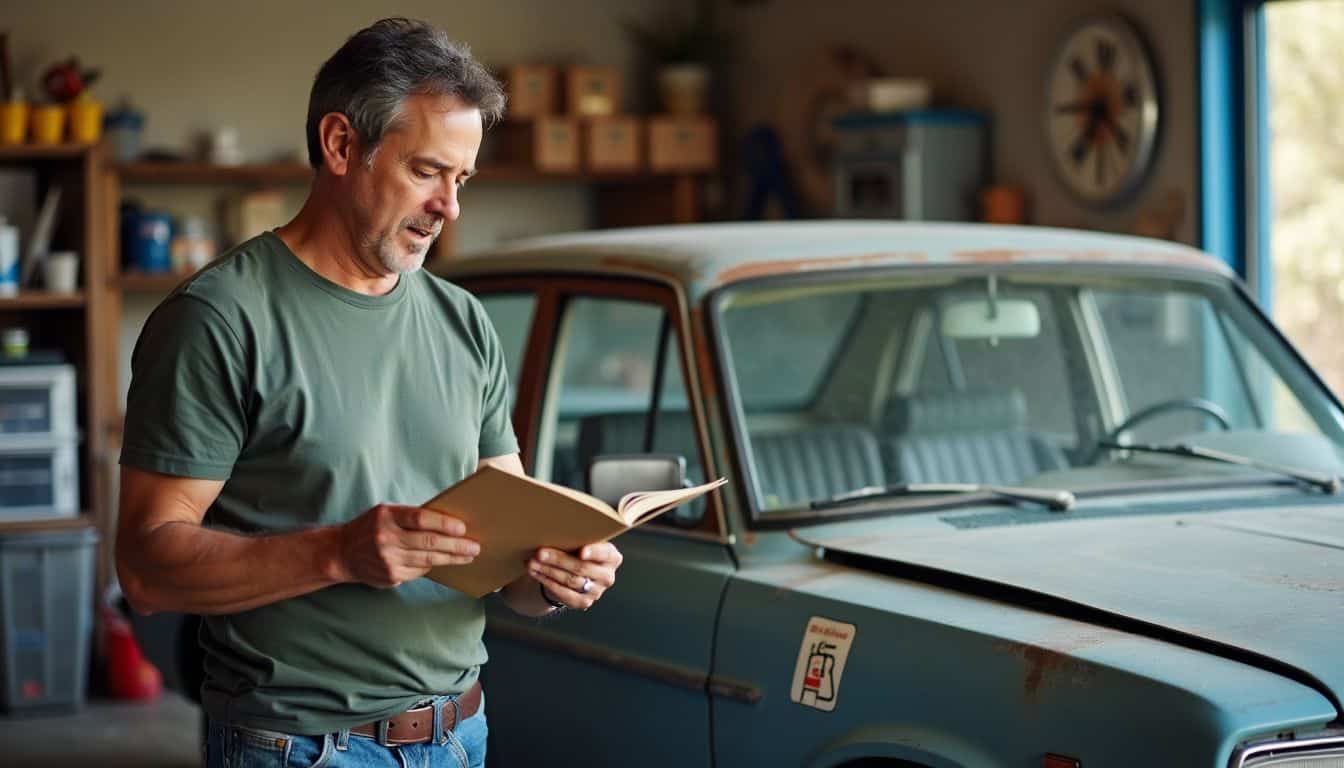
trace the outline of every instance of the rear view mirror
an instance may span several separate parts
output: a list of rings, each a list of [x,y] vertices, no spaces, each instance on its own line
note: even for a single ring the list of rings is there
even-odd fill
[[[589,493],[615,507],[623,496],[631,492],[678,489],[685,487],[685,461],[682,456],[670,454],[608,454],[595,457],[588,469],[588,483]]]
[[[944,336],[959,340],[988,340],[995,342],[1000,339],[1033,338],[1039,335],[1041,326],[1039,311],[1034,302],[1024,299],[975,298],[951,301],[943,305],[941,316],[941,331]]]
[[[685,457],[675,454],[638,453],[634,454],[605,454],[594,457],[587,470],[588,493],[614,506],[628,493],[643,491],[681,489],[687,486]],[[681,527],[692,527],[698,524],[703,516],[704,500],[698,499],[689,505],[683,505],[664,514],[659,519]]]

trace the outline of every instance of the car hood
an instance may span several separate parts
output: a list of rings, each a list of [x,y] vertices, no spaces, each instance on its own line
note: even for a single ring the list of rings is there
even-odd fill
[[[1320,690],[1339,707],[1344,694],[1344,653],[1339,636],[1344,628],[1344,506],[1316,505],[1234,511],[1060,519],[1045,523],[953,528],[898,518],[794,529],[794,538],[821,548],[830,559],[1064,613],[1216,652],[1291,676]]]

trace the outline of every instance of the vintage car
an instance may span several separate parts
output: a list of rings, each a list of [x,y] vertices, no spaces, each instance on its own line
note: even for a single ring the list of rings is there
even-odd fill
[[[616,586],[592,609],[537,621],[491,609],[485,676],[494,765],[708,766],[1299,766],[1344,765],[1344,505],[1337,476],[1344,470],[1344,414],[1338,401],[1218,261],[1185,246],[1139,238],[1052,229],[866,222],[806,222],[665,227],[540,238],[448,264],[439,271],[482,299],[506,349],[525,464],[533,475],[611,499],[657,470],[666,485],[728,477],[727,487],[616,539],[625,557]]]

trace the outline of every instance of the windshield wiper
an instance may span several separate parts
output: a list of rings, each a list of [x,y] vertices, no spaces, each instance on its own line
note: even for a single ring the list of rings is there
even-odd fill
[[[826,499],[812,501],[810,507],[814,510],[824,510],[874,500],[929,495],[986,495],[1041,504],[1055,511],[1068,511],[1076,505],[1076,496],[1067,490],[1051,490],[966,483],[914,483],[879,486],[868,486],[836,495]]]
[[[1193,444],[1171,444],[1167,445],[1147,444],[1124,444],[1102,440],[1100,444],[1102,448],[1179,456],[1248,467],[1281,475],[1315,487],[1328,494],[1335,495],[1341,491],[1342,483],[1338,476],[1320,474],[1306,470],[1272,463],[1253,458],[1221,451]]]

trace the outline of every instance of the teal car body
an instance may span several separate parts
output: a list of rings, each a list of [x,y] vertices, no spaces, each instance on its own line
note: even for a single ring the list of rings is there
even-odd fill
[[[727,476],[724,490],[615,540],[625,556],[616,585],[593,609],[537,621],[490,609],[485,675],[493,765],[777,766],[1329,766],[1344,762],[1344,504],[1330,480],[1344,471],[1344,416],[1336,399],[1217,261],[1183,245],[1060,229],[831,222],[670,227],[553,237],[519,243],[443,266],[441,274],[477,293],[491,313],[510,361],[516,427],[530,473],[582,489],[588,463],[612,452],[682,455],[691,481]],[[1245,460],[1249,465],[1140,449],[1187,445]]]

